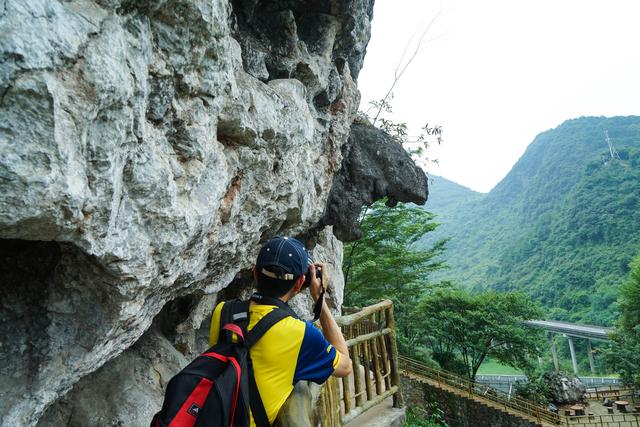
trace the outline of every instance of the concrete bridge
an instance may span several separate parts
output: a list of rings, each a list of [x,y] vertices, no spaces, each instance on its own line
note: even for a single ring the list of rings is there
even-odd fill
[[[587,325],[581,325],[556,321],[531,320],[524,322],[526,326],[542,329],[547,331],[549,336],[554,366],[557,372],[559,368],[556,345],[552,338],[553,334],[560,334],[567,338],[571,356],[573,370],[576,375],[578,372],[576,355],[573,338],[585,339],[587,343],[587,351],[591,372],[595,374],[595,366],[592,346],[590,341],[609,341],[609,335],[613,330],[610,328]]]

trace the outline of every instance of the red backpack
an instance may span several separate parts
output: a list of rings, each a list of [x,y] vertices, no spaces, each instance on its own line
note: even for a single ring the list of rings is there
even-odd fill
[[[296,314],[278,304],[281,308],[275,309],[260,320],[251,331],[247,333],[249,301],[232,300],[225,303],[221,311],[220,332],[218,343],[199,356],[171,379],[168,383],[162,408],[153,418],[150,427],[190,427],[195,426],[248,427],[250,423],[250,407],[257,427],[266,427],[270,425],[254,379],[249,350],[264,334],[274,324],[287,317]],[[237,337],[237,343],[231,341],[234,333]]]

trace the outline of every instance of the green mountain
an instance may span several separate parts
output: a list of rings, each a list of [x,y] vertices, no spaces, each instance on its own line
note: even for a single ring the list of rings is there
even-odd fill
[[[426,205],[427,208],[437,208],[439,216],[447,216],[455,214],[457,209],[460,204],[482,199],[484,197],[484,193],[477,192],[440,176],[432,175],[428,175],[429,193],[428,201]]]
[[[450,238],[445,256],[450,269],[440,273],[437,278],[455,281],[473,289],[522,290],[532,295],[548,309],[548,318],[588,323],[610,325],[616,315],[615,301],[619,284],[628,276],[628,264],[640,251],[640,117],[584,117],[567,121],[556,128],[539,134],[506,177],[490,193],[480,194],[439,177],[433,177],[426,209],[436,214],[441,225],[436,233],[425,236],[424,244],[443,237]],[[606,130],[619,156],[612,158],[605,137]]]

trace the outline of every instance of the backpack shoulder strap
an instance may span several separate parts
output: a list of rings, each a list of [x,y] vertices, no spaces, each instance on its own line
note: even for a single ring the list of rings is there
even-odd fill
[[[248,380],[249,404],[256,426],[257,427],[270,427],[271,425],[258,389],[253,369],[251,358],[248,356]]]
[[[267,314],[246,334],[245,332],[244,347],[248,349],[258,341],[271,327],[284,318],[289,317],[296,314],[287,306],[283,307],[279,304],[278,307]],[[249,313],[250,301],[233,300],[225,302],[223,306],[220,319],[221,335],[223,332],[222,327],[229,323],[235,323],[246,332],[249,321]],[[249,401],[252,413],[257,427],[269,427],[270,425],[255,379],[251,358],[247,353],[249,396]],[[231,332],[225,331],[225,337],[231,343]]]
[[[249,301],[243,301],[236,299],[232,300],[226,301],[222,308],[220,318],[220,337],[225,339],[228,342],[232,342],[232,333],[223,329],[224,326],[230,323],[238,325],[242,330],[245,336],[246,336],[247,327],[249,322]]]
[[[248,373],[249,387],[249,397],[252,414],[257,427],[269,427],[270,425],[256,382],[250,355],[248,359],[249,369]],[[276,308],[262,318],[258,322],[247,334],[245,340],[245,347],[249,348],[255,344],[271,327],[281,320],[292,315],[288,311],[280,308]]]

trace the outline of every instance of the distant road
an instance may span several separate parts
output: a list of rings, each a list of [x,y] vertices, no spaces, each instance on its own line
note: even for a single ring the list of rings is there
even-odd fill
[[[556,321],[533,320],[529,321],[524,321],[525,325],[546,330],[552,332],[564,334],[575,337],[588,339],[592,339],[606,341],[610,340],[609,335],[613,330],[612,328],[598,327],[600,326],[581,325]]]

